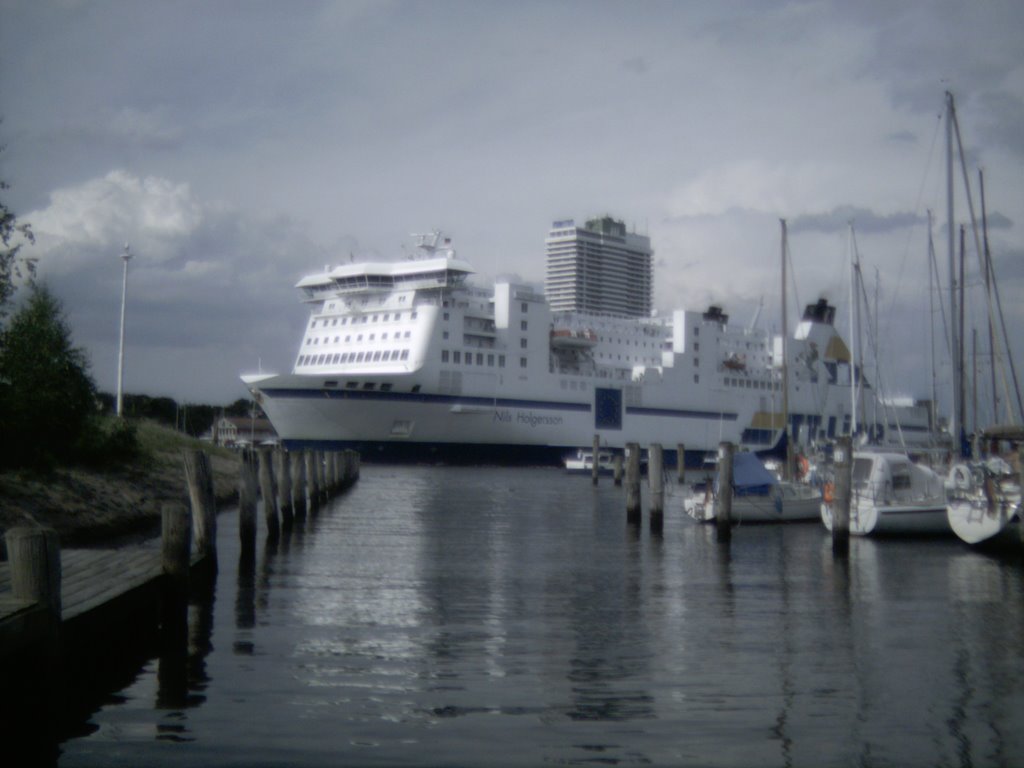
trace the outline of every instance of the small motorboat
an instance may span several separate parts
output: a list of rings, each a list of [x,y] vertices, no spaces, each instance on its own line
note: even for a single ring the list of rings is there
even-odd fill
[[[591,475],[593,471],[594,461],[593,451],[588,449],[579,449],[576,454],[564,460],[566,471],[571,474],[584,474]],[[614,460],[612,452],[603,450],[598,452],[597,464],[599,474],[612,474],[614,469]]]

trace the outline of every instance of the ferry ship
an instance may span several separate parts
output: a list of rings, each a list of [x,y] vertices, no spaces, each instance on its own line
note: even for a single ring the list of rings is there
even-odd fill
[[[311,311],[291,374],[246,374],[241,377],[288,447],[356,448],[366,460],[411,460],[462,463],[557,463],[598,436],[602,448],[621,451],[628,442],[663,444],[668,463],[676,461],[676,446],[684,444],[687,464],[697,465],[724,440],[763,454],[784,450],[782,339],[764,330],[731,324],[720,307],[633,318],[600,313],[553,311],[544,294],[528,285],[498,280],[490,290],[473,285],[471,264],[457,257],[450,240],[435,232],[417,237],[417,255],[402,261],[346,263],[302,278],[296,285]],[[851,433],[851,354],[834,325],[835,309],[822,300],[808,306],[787,345],[790,432],[802,446]],[[886,404],[857,368],[853,377],[862,383],[857,427],[877,442],[922,447],[934,434],[929,404]]]

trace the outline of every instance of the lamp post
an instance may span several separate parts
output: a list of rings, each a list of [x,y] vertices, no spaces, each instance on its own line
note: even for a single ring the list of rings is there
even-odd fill
[[[123,379],[124,357],[125,327],[125,314],[127,279],[128,263],[132,257],[127,242],[121,256],[124,264],[120,321],[120,336],[117,389],[116,412],[117,417],[121,417],[123,410]]]

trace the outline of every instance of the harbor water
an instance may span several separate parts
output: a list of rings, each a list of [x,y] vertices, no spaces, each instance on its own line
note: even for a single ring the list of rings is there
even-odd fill
[[[178,676],[158,654],[144,661],[60,742],[60,766],[510,766],[531,765],[864,766],[1008,766],[1024,764],[1024,575],[1021,562],[974,553],[957,540],[852,540],[848,560],[833,559],[829,535],[820,523],[737,527],[729,544],[716,543],[714,528],[684,517],[678,491],[668,497],[663,533],[626,524],[624,489],[551,469],[364,466],[360,481],[268,550],[260,543],[254,563],[239,563],[237,515],[225,512],[219,520],[220,571],[211,600],[191,608],[189,658]]]

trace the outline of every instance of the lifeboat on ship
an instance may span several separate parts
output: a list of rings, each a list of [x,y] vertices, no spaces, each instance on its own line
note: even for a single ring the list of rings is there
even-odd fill
[[[552,328],[550,339],[552,347],[557,348],[590,348],[597,344],[598,338],[595,332],[591,329],[569,328]]]

